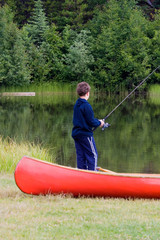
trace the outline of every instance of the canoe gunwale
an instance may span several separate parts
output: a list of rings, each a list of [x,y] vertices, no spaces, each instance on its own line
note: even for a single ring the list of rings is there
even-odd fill
[[[54,163],[48,162],[34,158],[32,158],[28,156],[24,155],[18,162],[15,169],[14,175],[15,175],[16,169],[19,163],[24,157],[27,158],[34,160],[32,161],[41,162],[43,164],[54,166],[60,168],[69,169],[67,170],[82,172],[90,174],[94,174],[107,175],[117,177],[115,176],[119,177],[140,178],[149,178],[160,179],[160,174],[141,173],[123,173],[111,172],[107,172],[93,171],[80,169],[67,166],[59,165]]]

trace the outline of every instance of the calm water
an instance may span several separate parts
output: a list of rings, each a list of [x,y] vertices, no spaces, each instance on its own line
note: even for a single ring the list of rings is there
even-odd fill
[[[160,107],[159,103],[155,103],[147,97],[137,97],[133,96],[124,102],[107,120],[112,126],[104,131],[99,128],[94,133],[96,143],[99,156],[98,161],[98,165],[104,168],[119,172],[152,172],[156,173],[160,172]],[[0,97],[0,135],[5,137],[9,136],[17,141],[24,141],[28,140],[32,142],[39,143],[49,149],[52,154],[56,155],[56,160],[59,164],[76,167],[76,156],[73,139],[71,138],[72,122],[73,106],[77,98],[76,94],[62,93],[57,93],[45,92],[32,97]],[[89,100],[95,113],[95,117],[100,118],[104,118],[125,96],[91,96]]]

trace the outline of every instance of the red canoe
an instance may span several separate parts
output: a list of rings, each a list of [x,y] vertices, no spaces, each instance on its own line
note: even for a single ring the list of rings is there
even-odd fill
[[[62,166],[46,162],[36,159],[25,156],[18,162],[15,171],[15,180],[17,185],[24,193],[37,195],[42,194],[70,194],[76,197],[79,196],[104,197],[143,198],[160,198],[160,174],[128,174],[109,172],[110,173],[104,172],[96,172],[76,169]]]

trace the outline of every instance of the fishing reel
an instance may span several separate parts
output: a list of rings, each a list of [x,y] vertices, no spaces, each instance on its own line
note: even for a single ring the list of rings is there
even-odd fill
[[[108,123],[104,123],[103,128],[102,126],[102,131],[106,130],[104,129],[107,128],[112,125]]]

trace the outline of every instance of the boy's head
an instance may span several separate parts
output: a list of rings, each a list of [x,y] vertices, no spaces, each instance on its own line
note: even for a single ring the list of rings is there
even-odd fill
[[[77,93],[80,97],[84,96],[89,92],[90,92],[91,87],[90,86],[89,84],[85,82],[82,82],[78,84],[77,87]]]

